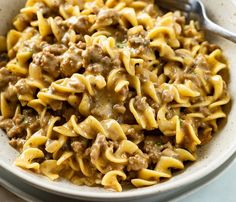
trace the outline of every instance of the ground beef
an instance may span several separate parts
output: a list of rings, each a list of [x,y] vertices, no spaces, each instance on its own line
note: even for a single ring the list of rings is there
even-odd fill
[[[89,20],[88,16],[80,16],[78,17],[74,16],[70,18],[67,21],[68,27],[72,28],[73,29],[78,33],[82,33],[84,34],[88,33],[89,27],[90,29],[91,23],[90,24]]]
[[[127,37],[127,33],[128,29],[126,27],[122,26],[117,26],[115,29],[114,36],[118,44],[119,43],[126,41]]]
[[[87,71],[88,71],[92,73],[96,73],[97,74],[102,72],[103,70],[103,65],[102,64],[94,63],[95,64],[90,64],[87,69]]]
[[[82,155],[84,152],[87,146],[87,142],[85,140],[82,140],[78,141],[73,141],[71,144],[71,146],[74,152],[78,154],[78,155]]]
[[[104,59],[105,55],[105,54],[102,49],[99,45],[95,45],[91,47],[89,47],[85,50],[87,51],[84,51],[82,55],[84,60],[84,65],[85,67],[89,65],[89,64],[98,63],[99,63]]]
[[[134,106],[138,111],[143,112],[149,107],[148,103],[146,102],[147,98],[145,97],[136,96],[134,102]]]
[[[199,107],[199,112],[201,113],[206,117],[210,115],[211,113],[211,112],[208,107]]]
[[[60,66],[60,58],[49,52],[44,50],[40,52],[33,55],[33,63],[38,66],[39,66],[46,72],[50,75],[56,78],[60,75],[60,70],[59,72]]]
[[[199,102],[201,102],[205,100],[204,97],[194,97],[192,98],[191,99],[191,103],[194,103],[192,104]]]
[[[146,137],[145,137],[143,150],[146,152],[149,157],[150,162],[154,164],[157,163],[161,155],[161,149],[159,145],[158,146],[159,142],[157,141],[159,141],[158,137],[154,136],[148,136]]]
[[[149,103],[152,109],[153,108],[155,111],[159,111],[160,107],[160,104],[155,102],[154,100],[149,100]]]
[[[65,102],[61,104],[63,105],[62,106],[60,110],[58,111],[52,111],[51,114],[53,114],[55,116],[59,116],[64,118],[67,123],[70,119],[72,115],[76,115],[76,117],[80,119],[80,115],[81,116],[78,111],[74,111],[76,110],[67,103]]]
[[[168,89],[164,89],[166,90],[163,90],[161,96],[162,96],[162,100],[164,103],[168,103],[173,101],[174,100],[174,96],[172,91]]]
[[[64,78],[65,77],[69,77],[73,75],[71,74],[78,72],[79,70],[82,66],[82,57],[81,59],[82,50],[78,48],[75,46],[71,46],[68,51],[63,54],[62,56],[62,60],[60,66],[60,70]]]
[[[34,113],[36,112],[31,109],[26,109],[24,110],[23,111],[24,121],[27,125],[27,129],[28,127],[31,131],[33,133],[40,129],[40,121],[39,116]]]
[[[119,23],[119,15],[117,11],[113,9],[101,9],[98,14],[96,22],[97,25],[104,26],[108,26],[115,25]]]
[[[40,52],[42,49],[41,44],[36,42],[36,39],[33,37],[29,39],[24,41],[23,43],[26,50],[30,51],[30,52],[32,51],[34,53]],[[37,34],[36,32],[35,35]],[[28,29],[27,27],[26,29]]]
[[[23,146],[25,143],[27,141],[21,138],[12,138],[9,142],[9,143],[11,146],[19,151],[21,151],[23,147]]]
[[[31,131],[33,133],[39,129],[40,125],[38,117],[35,115],[34,115],[32,110],[23,110],[23,112],[22,114],[18,114],[12,119],[5,119],[2,117],[1,116],[0,123],[0,128],[4,129],[7,133],[7,134],[10,138],[19,137],[23,137],[26,133],[26,128],[29,128]]]
[[[91,115],[92,115],[97,118],[99,119],[103,119],[112,118],[110,117],[112,114],[112,110],[109,104],[103,105],[96,104],[96,106],[95,107],[91,109]]]
[[[173,118],[177,113],[176,110],[168,106],[167,109],[168,109],[166,113],[166,118],[169,120]]]
[[[31,87],[27,82],[27,79],[23,79],[25,78],[21,79],[17,82],[15,86],[17,93],[18,94],[23,95],[28,94],[33,95],[33,91]]]
[[[90,155],[91,159],[91,162],[95,164],[98,159],[103,152],[104,152],[107,147],[107,143],[106,139],[104,135],[99,133],[96,138],[96,139],[91,147],[91,151]]]
[[[65,20],[60,16],[56,16],[54,19],[55,23],[56,23],[60,30],[60,32],[61,34],[68,30],[68,26],[66,22],[67,21],[63,21]]]
[[[200,55],[199,55],[195,58],[194,62],[194,66],[197,68],[198,68],[202,69],[206,71],[206,73],[210,72],[210,68],[208,63],[205,57],[206,56]]]
[[[92,107],[91,105],[91,115],[92,115],[101,120],[109,119],[114,117],[115,114],[113,114],[112,103],[109,103],[105,100],[109,99],[110,102],[112,102],[112,100],[110,96],[106,99],[104,99],[101,95],[96,97],[91,101],[94,103]]]
[[[4,67],[3,67],[1,68],[0,69],[0,88],[1,90],[5,88],[9,83],[15,83],[18,79],[19,78],[15,75],[14,75],[8,70]]]
[[[150,41],[148,39],[144,38],[141,36],[130,36],[128,40],[132,47],[133,46],[145,46],[149,45]]]
[[[134,128],[131,128],[126,131],[127,138],[136,144],[138,144],[144,140],[144,136],[142,132],[143,131],[139,131]]]
[[[27,125],[27,124],[24,120],[24,116],[19,114],[13,119],[15,120],[9,119],[5,119],[1,121],[0,122],[0,128],[4,129],[7,133],[8,137],[12,138],[15,137],[21,137],[25,134],[24,132]]]
[[[137,171],[148,167],[148,161],[146,156],[142,156],[138,154],[134,155],[136,156],[132,156],[128,158],[128,163],[127,170],[129,171],[134,170],[132,171]]]
[[[108,144],[109,148],[115,149],[119,149],[118,148],[120,145],[121,144],[117,141],[108,141]]]
[[[68,48],[64,45],[62,44],[50,44],[43,42],[42,41],[41,46],[45,47],[42,49],[46,52],[49,52],[54,55],[57,56],[61,55],[65,52],[66,52]],[[45,44],[42,44],[43,43]]]
[[[66,54],[68,53],[64,54],[64,56],[60,66],[60,69],[62,73],[65,77],[69,77],[74,73],[78,71],[82,65],[81,66],[81,62],[79,66],[78,64],[78,56],[77,56],[70,54]]]
[[[3,130],[8,131],[12,128],[13,128],[14,124],[13,120],[11,119],[5,119],[2,117],[0,117],[0,128],[5,129]]]
[[[199,138],[201,142],[201,146],[202,145],[209,143],[212,138],[212,132],[213,132],[212,128],[205,126],[205,128],[200,128],[198,132],[198,138]]]
[[[83,65],[86,69],[88,71],[96,72],[105,75],[112,69],[120,67],[121,64],[119,59],[118,58],[112,59],[105,53],[99,45],[95,44],[94,46],[89,47],[82,53],[83,61]]]
[[[40,44],[41,50],[40,52],[33,54],[33,63],[36,65],[41,67],[42,69],[43,70],[48,73],[55,78],[57,78],[60,74],[60,63],[62,58],[60,57],[63,53],[67,51],[68,48],[65,45],[61,44],[49,44],[46,42],[41,42]]]
[[[136,53],[138,54],[144,51],[150,43],[150,40],[146,38],[147,32],[142,28],[144,27],[140,26],[136,29],[129,29],[127,33],[128,35],[128,41],[130,45],[136,49]]]
[[[39,130],[40,126],[40,120],[38,118],[34,117],[34,119],[30,120],[30,124],[28,128],[33,132],[31,133],[37,132],[35,131]]]

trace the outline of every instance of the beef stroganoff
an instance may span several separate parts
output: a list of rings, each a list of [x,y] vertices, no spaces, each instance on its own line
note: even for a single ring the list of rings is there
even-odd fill
[[[218,121],[227,116],[221,107],[230,101],[227,85],[220,72],[228,68],[220,47],[206,41],[198,23],[194,21],[187,22],[185,18],[179,11],[164,13],[150,0],[28,0],[25,6],[13,20],[14,28],[9,31],[6,37],[0,36],[0,107],[1,111],[0,126],[7,134],[10,140],[9,144],[21,152],[15,161],[15,165],[46,176],[53,181],[62,177],[77,185],[100,186],[122,192],[122,184],[131,184],[137,187],[151,186],[172,177],[174,170],[184,169],[184,162],[196,160],[196,150],[198,145],[207,144],[218,129]]]

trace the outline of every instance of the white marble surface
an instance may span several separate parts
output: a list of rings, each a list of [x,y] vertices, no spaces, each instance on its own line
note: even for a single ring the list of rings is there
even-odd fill
[[[236,185],[236,160],[234,160],[234,163],[209,184],[202,187],[191,193],[184,196],[177,200],[174,201],[177,202],[212,202],[210,201],[219,202],[223,202],[221,201],[230,202],[235,202],[236,200],[236,193],[235,189]],[[20,199],[13,194],[9,192],[2,187],[0,187],[0,202],[24,202],[24,200]]]

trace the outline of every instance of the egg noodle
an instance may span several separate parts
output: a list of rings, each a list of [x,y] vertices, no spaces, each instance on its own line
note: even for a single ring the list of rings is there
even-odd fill
[[[227,117],[221,107],[231,101],[226,84],[220,72],[228,67],[219,47],[206,41],[196,21],[187,22],[185,18],[179,11],[164,13],[155,6],[153,1],[139,0],[28,0],[13,22],[14,28],[9,31],[6,37],[0,36],[0,107],[1,111],[0,126],[7,134],[13,147],[19,150],[20,154],[15,161],[15,165],[44,175],[53,180],[63,177],[78,185],[101,186],[122,192],[122,185],[130,183],[136,187],[153,185],[172,177],[172,170],[184,169],[184,161],[196,161],[196,146],[209,142],[212,136],[218,129],[218,120]]]

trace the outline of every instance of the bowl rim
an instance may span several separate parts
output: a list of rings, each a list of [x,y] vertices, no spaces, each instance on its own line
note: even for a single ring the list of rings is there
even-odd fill
[[[138,197],[143,198],[147,196],[150,197],[154,195],[163,193],[174,190],[178,188],[186,186],[198,180],[202,179],[214,171],[221,166],[236,153],[236,141],[229,146],[225,148],[224,152],[212,161],[208,162],[207,166],[202,167],[198,170],[183,178],[176,179],[170,183],[148,187],[149,188],[136,188],[131,191],[119,192],[95,192],[91,190],[75,190],[68,187],[61,187],[56,184],[52,183],[47,183],[46,180],[37,180],[37,178],[32,178],[27,172],[23,172],[18,168],[7,163],[0,159],[0,166],[6,170],[14,176],[18,177],[23,181],[39,189],[47,191],[51,193],[55,193],[59,195],[67,196],[70,198],[85,199],[94,200],[98,199],[107,201],[111,199],[115,201],[120,201],[123,199],[133,199]],[[232,100],[234,98],[232,90],[230,88],[230,83],[229,88]],[[235,7],[235,4],[231,2],[233,7]],[[228,115],[232,113],[232,108]],[[228,131],[227,133],[234,132],[232,131]],[[234,111],[236,114],[236,108]],[[228,123],[226,124],[230,127]],[[231,119],[233,118],[231,115]]]
[[[169,198],[171,202],[176,199],[180,200],[193,194],[197,192],[201,189],[211,184],[219,178],[236,163],[236,152],[235,154],[231,156],[228,160],[213,172],[207,176],[203,179],[198,180],[192,184],[183,191],[180,192],[180,195],[176,196],[174,196],[174,195]],[[16,187],[14,183],[12,184],[10,183],[6,180],[0,178],[0,184],[2,184],[8,191],[13,192],[19,197],[27,201],[33,201],[37,199],[33,196],[33,199],[29,192],[27,192],[30,187],[31,185],[24,182],[28,187],[29,185],[28,190],[27,188],[22,189],[18,187]],[[7,173],[9,172],[4,169],[2,170],[9,175],[11,175],[11,173]],[[54,193],[48,192],[45,193],[54,195]],[[43,193],[44,193],[44,190],[38,190]],[[34,187],[33,189],[38,189]],[[23,191],[25,190],[27,190],[27,191]]]
[[[15,167],[10,165],[5,162],[0,160],[0,166],[8,171],[14,175],[20,178],[29,184],[42,190],[46,190],[46,191],[60,195],[67,196],[71,198],[91,199],[95,200],[96,199],[100,199],[107,200],[112,198],[114,200],[129,199],[139,197],[143,198],[148,195],[149,197],[153,195],[162,193],[176,189],[181,187],[186,186],[194,182],[203,178],[211,173],[222,165],[232,156],[236,153],[236,143],[229,147],[226,151],[214,161],[210,162],[204,167],[203,167],[196,172],[192,173],[191,176],[187,176],[183,178],[177,179],[168,184],[164,184],[160,187],[156,186],[151,186],[145,189],[140,188],[136,188],[132,190],[132,192],[126,191],[128,192],[99,192],[79,190],[69,189],[71,188],[57,186],[56,184],[50,184],[43,180],[41,181],[33,178],[25,172],[20,171],[20,168]]]

